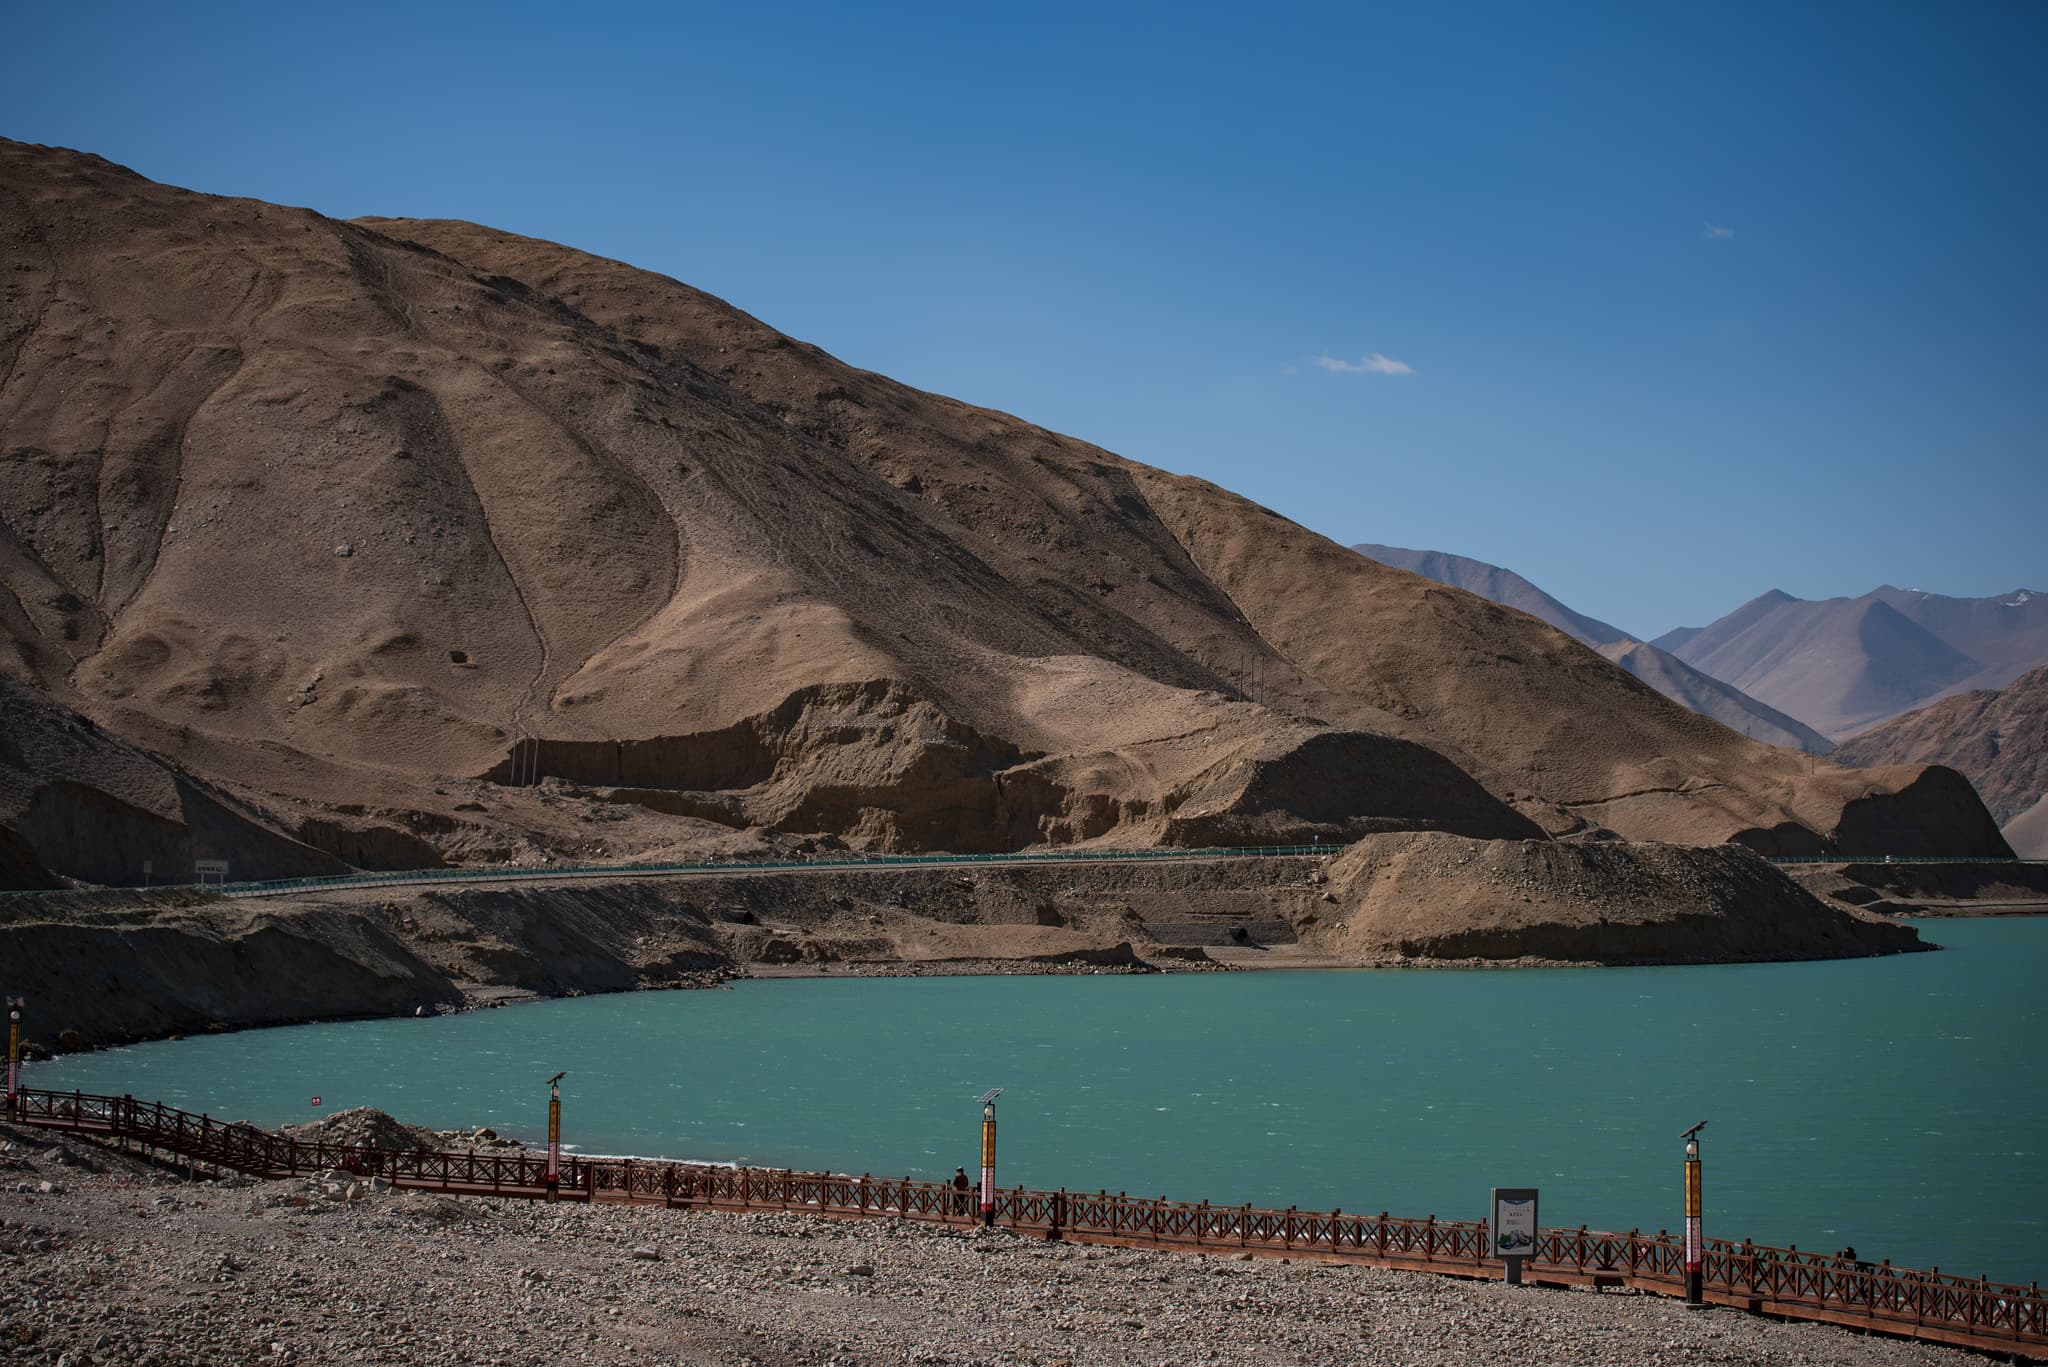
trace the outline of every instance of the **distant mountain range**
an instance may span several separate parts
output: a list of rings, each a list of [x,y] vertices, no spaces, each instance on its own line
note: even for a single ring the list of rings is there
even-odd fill
[[[1855,769],[1898,764],[1940,764],[1969,777],[2016,852],[2048,858],[2048,595],[2024,589],[1990,598],[1964,599],[1886,586],[1858,598],[1804,601],[1774,589],[1705,627],[1679,628],[1645,644],[1610,624],[1577,612],[1514,571],[1462,556],[1367,543],[1352,548],[1369,558],[1469,592],[1536,617],[1595,649],[1665,696],[1761,741],[1824,755]]]
[[[1515,572],[1477,560],[1441,552],[1364,543],[1351,547],[1372,560],[1459,588],[1537,618],[1599,651],[1661,694],[1756,740],[1819,755],[1833,750],[1833,742],[1810,727],[1698,668],[1655,644],[1642,642],[1612,625],[1577,612]]]
[[[1885,723],[1845,742],[1834,755],[1839,762],[1859,767],[1906,763],[1938,763],[1958,770],[1969,778],[2005,831],[2009,844],[2023,856],[2048,858],[2048,664],[2022,675],[2001,690],[1978,690],[1949,697]]]
[[[2026,589],[1990,598],[1964,599],[1886,586],[1860,597],[1806,601],[1773,589],[1705,627],[1675,629],[1652,643],[1700,670],[1838,740],[1946,696],[2002,686],[2048,658],[2048,596]]]

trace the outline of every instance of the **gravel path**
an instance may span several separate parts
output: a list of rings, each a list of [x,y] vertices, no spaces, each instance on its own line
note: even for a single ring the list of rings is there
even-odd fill
[[[395,1193],[347,1180],[189,1182],[71,1139],[0,1127],[0,1361],[76,1366],[193,1364],[1077,1364],[1569,1364],[1971,1364],[1986,1358],[1718,1309],[1691,1313],[1672,1300],[1635,1294],[1549,1291],[1351,1267],[1064,1246],[1004,1233],[780,1215],[735,1215]]]

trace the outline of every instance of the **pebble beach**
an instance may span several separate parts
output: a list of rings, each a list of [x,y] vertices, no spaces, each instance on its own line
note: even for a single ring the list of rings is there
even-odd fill
[[[1990,1360],[1968,1353],[1619,1291],[1564,1291],[1296,1261],[1061,1245],[999,1231],[954,1231],[906,1223],[439,1196],[336,1175],[283,1181],[193,1180],[120,1153],[37,1130],[0,1126],[0,1361],[71,1367],[284,1364],[956,1364],[1369,1364],[1404,1367],[1511,1361],[1536,1367],[1600,1364],[1701,1364],[1961,1367]]]

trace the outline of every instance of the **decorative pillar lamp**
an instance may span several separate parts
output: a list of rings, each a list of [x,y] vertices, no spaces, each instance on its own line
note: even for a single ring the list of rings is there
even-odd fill
[[[982,1132],[981,1209],[984,1226],[992,1227],[994,1223],[995,1203],[996,1121],[995,1102],[1001,1093],[1002,1088],[994,1088],[979,1099],[983,1109]]]
[[[1708,1122],[1701,1121],[1680,1136],[1686,1140],[1684,1255],[1685,1297],[1687,1304],[1696,1306],[1703,1304],[1703,1247],[1701,1169],[1698,1134]]]
[[[17,1095],[20,1052],[20,1029],[25,998],[9,995],[6,999],[8,1020],[7,1109],[11,1115],[19,1109]]]
[[[558,1073],[547,1081],[551,1091],[548,1115],[548,1157],[545,1183],[547,1200],[553,1202],[558,1199],[559,1189],[560,1113],[559,1084],[566,1071]]]

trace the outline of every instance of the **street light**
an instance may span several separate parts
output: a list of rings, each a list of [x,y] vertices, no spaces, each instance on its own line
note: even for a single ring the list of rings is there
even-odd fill
[[[20,1050],[20,1029],[25,998],[9,995],[6,999],[9,1026],[8,1035],[7,1103],[9,1114],[18,1112],[17,1090]]]
[[[1685,1299],[1688,1305],[1703,1305],[1703,1247],[1701,1169],[1698,1134],[1708,1122],[1703,1120],[1681,1134],[1686,1143],[1685,1176],[1686,1206],[1684,1236]]]
[[[548,1128],[548,1159],[546,1175],[546,1199],[550,1202],[558,1201],[559,1185],[560,1110],[559,1084],[565,1072],[559,1072],[548,1080],[550,1092]]]
[[[994,1223],[995,1195],[994,1177],[996,1154],[996,1133],[995,1102],[1003,1090],[995,1087],[979,1099],[983,1109],[982,1134],[981,1205],[983,1225],[991,1228]]]

